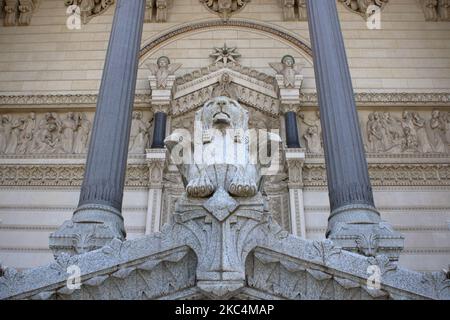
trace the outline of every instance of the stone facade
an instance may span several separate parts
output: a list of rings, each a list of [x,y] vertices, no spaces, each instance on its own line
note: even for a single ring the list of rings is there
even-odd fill
[[[148,150],[153,137],[154,113],[161,109],[161,95],[156,100],[149,79],[155,72],[148,64],[156,64],[160,56],[167,56],[175,69],[167,132],[180,127],[191,130],[196,110],[210,97],[221,90],[236,94],[240,103],[249,111],[250,127],[279,129],[284,140],[283,106],[279,94],[278,71],[270,67],[287,55],[293,56],[301,68],[301,91],[291,107],[297,114],[299,135],[304,159],[286,161],[283,171],[266,182],[268,206],[279,226],[293,234],[316,240],[324,238],[329,210],[323,149],[307,23],[298,8],[291,15],[289,2],[253,0],[222,14],[217,6],[212,8],[197,0],[172,0],[147,3],[151,14],[144,26],[130,144],[130,152],[123,212],[129,240],[160,230],[172,218],[176,200],[182,195],[181,178],[176,168],[159,158],[156,172]],[[69,218],[75,207],[83,177],[83,168],[115,5],[112,0],[107,7],[96,7],[84,12],[81,30],[73,31],[66,29],[67,1],[41,0],[27,23],[12,22],[7,12],[3,15],[0,32],[0,97],[0,260],[6,265],[21,269],[44,265],[52,260],[47,237]],[[356,95],[359,117],[376,203],[383,217],[405,236],[405,248],[400,258],[400,266],[421,271],[436,271],[447,267],[450,260],[449,200],[450,168],[449,141],[450,73],[449,22],[433,16],[421,4],[412,0],[382,2],[382,30],[367,30],[361,8],[343,0],[338,7]],[[239,52],[238,64],[216,65],[210,55],[225,44]],[[229,85],[220,79],[225,73],[232,79]],[[440,6],[438,17],[446,17]],[[301,7],[302,1],[293,1],[295,6]]]

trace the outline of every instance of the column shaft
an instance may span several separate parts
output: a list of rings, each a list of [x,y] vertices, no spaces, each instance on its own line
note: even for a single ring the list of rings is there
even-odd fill
[[[165,135],[166,137],[166,132],[167,114],[163,112],[156,112],[154,118],[154,129],[153,140],[151,148],[163,148],[165,147],[164,143]]]
[[[295,112],[291,111],[285,113],[285,117],[286,137],[286,144],[288,148],[300,148],[300,143],[299,139],[298,130],[297,117]]]
[[[117,237],[122,239],[126,236],[121,212],[127,162],[129,140],[137,74],[145,8],[145,0],[118,0],[116,7],[98,99],[84,178],[81,190],[78,208],[74,213],[71,223],[76,224],[77,228],[65,229],[65,225],[58,231],[68,238],[77,234],[81,237],[87,233],[91,233],[90,239],[97,239],[85,250],[95,249],[111,238]],[[51,236],[51,246],[57,247],[58,232]],[[92,231],[100,225],[104,227],[95,231]]]
[[[331,212],[328,227],[327,236],[338,241],[352,239],[351,243],[347,242],[342,246],[349,248],[358,246],[359,251],[375,252],[385,244],[375,244],[380,238],[379,233],[381,229],[377,228],[382,219],[375,208],[371,183],[369,178],[368,167],[365,155],[349,69],[335,1],[325,0],[307,0],[310,35],[314,56],[315,75],[320,109]],[[366,242],[373,247],[370,251],[360,247],[362,242]]]

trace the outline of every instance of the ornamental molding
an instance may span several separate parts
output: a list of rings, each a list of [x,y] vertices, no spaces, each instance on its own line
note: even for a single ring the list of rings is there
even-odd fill
[[[450,185],[450,164],[369,164],[369,173],[373,187],[390,186],[406,186],[410,187],[417,186],[446,186]],[[303,183],[305,187],[325,187],[327,183],[325,164],[313,164],[305,163],[303,169]]]
[[[81,186],[84,172],[84,165],[79,164],[71,165],[46,165],[0,165],[0,186],[7,187],[21,186],[24,187],[77,187]],[[369,164],[369,170],[373,187],[382,187],[403,186],[412,187],[419,186],[423,187],[430,186],[434,186],[446,187],[450,185],[450,164]],[[126,180],[125,184],[127,188],[150,188],[149,172],[151,171],[147,163],[128,165]],[[326,175],[325,164],[318,164],[304,163],[302,177],[304,187],[326,187]]]
[[[380,107],[384,106],[391,107],[450,107],[450,93],[376,93],[360,92],[355,94],[355,99],[358,107]],[[47,95],[0,95],[0,109],[22,108],[26,109],[35,108],[41,108],[45,106],[57,108],[74,108],[72,107],[95,108],[98,94],[89,94],[61,95],[49,94]],[[317,93],[306,93],[304,92],[300,94],[300,103],[301,107],[318,107]],[[135,99],[135,106],[140,107],[150,107],[152,103],[151,94],[136,94]]]
[[[201,106],[207,101],[220,95],[224,95],[243,103],[271,116],[275,117],[279,115],[279,109],[278,88],[273,77],[240,65],[236,63],[217,63],[184,75],[176,79],[176,84],[171,105],[171,113],[174,117],[189,112]]]
[[[242,19],[237,19],[223,20],[220,19],[216,20],[209,20],[192,23],[188,23],[177,26],[166,31],[152,39],[143,46],[140,51],[140,57],[141,61],[146,60],[146,56],[150,55],[166,43],[174,40],[174,38],[180,38],[191,32],[197,33],[201,31],[214,30],[214,29],[221,30],[229,29],[248,30],[251,32],[261,32],[277,38],[287,43],[300,51],[308,61],[312,61],[312,50],[305,40],[302,39],[297,35],[274,25],[260,22]]]

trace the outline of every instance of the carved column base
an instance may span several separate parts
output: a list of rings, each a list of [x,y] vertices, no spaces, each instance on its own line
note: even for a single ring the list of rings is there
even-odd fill
[[[356,206],[344,208],[342,211],[332,213],[329,220],[329,226],[327,232],[327,238],[333,241],[336,245],[341,247],[345,250],[368,256],[387,255],[391,261],[397,261],[404,246],[404,237],[393,229],[387,222],[381,220],[378,212],[373,207]],[[347,222],[346,216],[349,218]]]
[[[95,250],[101,248],[112,240],[116,238],[124,241],[126,234],[124,228],[123,219],[120,212],[111,207],[99,205],[86,205],[78,208],[74,213],[72,220],[66,221],[63,224],[58,230],[50,235],[49,246],[55,256],[64,253],[71,255],[76,255]]]

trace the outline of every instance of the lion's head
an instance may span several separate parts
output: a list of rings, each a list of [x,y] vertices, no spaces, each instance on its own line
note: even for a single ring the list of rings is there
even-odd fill
[[[248,111],[241,107],[238,102],[227,97],[222,96],[213,99],[205,103],[204,107],[196,113],[196,120],[202,123],[204,129],[209,129],[213,128],[218,129],[225,129],[229,128],[246,130],[248,126]]]

